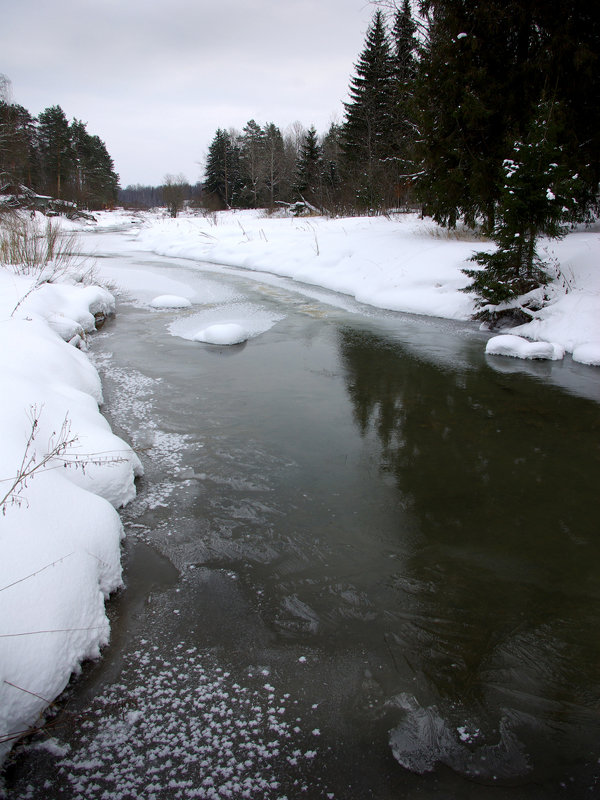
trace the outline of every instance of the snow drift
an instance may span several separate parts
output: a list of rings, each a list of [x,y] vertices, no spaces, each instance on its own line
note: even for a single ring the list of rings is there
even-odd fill
[[[121,585],[120,542],[124,532],[116,509],[135,496],[134,478],[142,472],[141,462],[126,443],[113,434],[98,408],[103,398],[99,376],[83,351],[71,345],[85,346],[85,333],[94,329],[95,314],[112,314],[115,300],[104,288],[66,282],[37,285],[35,277],[19,275],[9,268],[0,268],[0,367],[4,386],[0,398],[0,501],[0,547],[0,763],[18,736],[38,723],[47,705],[63,690],[83,659],[96,657],[109,637],[109,625],[104,608],[105,598]]]

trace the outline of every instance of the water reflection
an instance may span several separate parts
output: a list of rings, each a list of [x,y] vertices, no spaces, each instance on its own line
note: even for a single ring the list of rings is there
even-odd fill
[[[381,475],[392,476],[419,533],[396,574],[389,577],[396,596],[386,611],[386,640],[396,663],[399,690],[389,702],[397,710],[397,724],[390,741],[395,755],[404,766],[423,773],[442,762],[465,774],[495,778],[570,768],[577,762],[592,764],[598,759],[600,684],[598,668],[600,661],[597,515],[592,511],[600,475],[598,406],[536,382],[528,376],[494,373],[483,363],[457,373],[424,363],[375,333],[346,329],[340,333],[339,347],[356,422],[364,439],[378,442]]]

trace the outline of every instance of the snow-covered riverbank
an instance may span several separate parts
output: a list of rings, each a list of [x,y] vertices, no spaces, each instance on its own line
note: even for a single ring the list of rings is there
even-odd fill
[[[475,250],[490,248],[490,244],[475,239],[469,231],[448,232],[414,214],[395,215],[391,218],[380,217],[329,219],[321,217],[301,218],[269,216],[260,211],[230,211],[204,216],[188,216],[172,219],[149,214],[139,215],[142,225],[137,235],[139,247],[161,255],[182,257],[273,273],[349,295],[361,302],[385,309],[455,319],[468,319],[475,311],[474,297],[461,291],[468,281],[461,268],[474,265],[469,260]],[[600,226],[573,231],[561,241],[542,240],[539,253],[549,265],[553,279],[547,289],[549,300],[532,321],[510,331],[528,339],[556,343],[555,353],[562,349],[584,363],[600,364]],[[120,212],[102,215],[99,224],[113,224],[127,217]]]
[[[120,547],[122,527],[116,510],[135,496],[134,477],[142,471],[138,457],[113,433],[98,410],[103,397],[98,374],[78,345],[94,327],[94,313],[112,314],[115,300],[107,290],[68,279],[35,287],[33,278],[0,268],[0,362],[4,384],[0,405],[0,499],[5,497],[0,518],[0,618],[0,762],[19,733],[36,722],[42,710],[60,693],[83,659],[97,655],[110,633],[103,600],[121,584]],[[98,214],[98,227],[127,226],[138,250],[272,273],[352,296],[359,301],[385,309],[467,320],[475,310],[472,297],[459,290],[467,283],[462,270],[474,250],[487,246],[464,232],[456,237],[411,214],[387,218],[303,219],[270,217],[260,212],[236,212],[169,219],[153,214],[132,215],[122,212]],[[552,354],[562,349],[591,363],[600,363],[600,231],[596,228],[574,232],[561,241],[544,243],[558,276],[549,289],[551,300],[532,322],[510,332],[555,344]],[[149,303],[172,289],[165,277],[145,288]],[[193,297],[193,304],[210,303],[214,298]],[[29,469],[35,470],[28,480],[16,480]],[[43,470],[40,466],[48,453],[55,453]]]
[[[0,525],[0,763],[20,733],[36,723],[46,706],[60,693],[84,659],[97,656],[110,634],[104,607],[105,598],[121,585],[120,542],[124,532],[116,509],[135,496],[134,476],[141,473],[141,462],[126,443],[113,434],[98,408],[103,396],[99,376],[83,351],[72,345],[83,343],[86,333],[94,330],[95,315],[114,312],[114,298],[107,290],[67,280],[35,287],[35,277],[15,274],[11,268],[0,268],[0,370],[4,387],[0,397],[0,498],[2,502]]]

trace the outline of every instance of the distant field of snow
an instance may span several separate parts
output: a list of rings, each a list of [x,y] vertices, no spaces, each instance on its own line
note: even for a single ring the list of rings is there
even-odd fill
[[[378,217],[329,219],[322,217],[301,218],[270,216],[261,211],[229,211],[203,216],[184,216],[174,219],[148,214],[140,215],[141,224],[136,233],[138,246],[154,253],[268,272],[349,295],[361,302],[385,309],[453,319],[468,319],[475,311],[474,297],[460,291],[469,281],[462,272],[475,250],[492,248],[489,243],[477,241],[469,231],[448,232],[414,214],[394,215],[390,218]],[[553,279],[548,288],[549,301],[531,322],[510,331],[528,339],[549,342],[578,358],[578,353],[584,353],[585,363],[600,365],[600,226],[581,228],[559,241],[545,240],[540,241],[540,254],[549,263]],[[101,215],[100,224],[107,226],[129,218],[123,211]]]

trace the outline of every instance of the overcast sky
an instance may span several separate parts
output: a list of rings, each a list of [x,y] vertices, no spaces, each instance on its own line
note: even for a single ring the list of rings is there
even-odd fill
[[[69,119],[75,117],[88,123],[87,132],[100,136],[113,158],[123,186],[136,183],[160,184],[165,174],[183,173],[192,184],[202,178],[207,149],[218,127],[241,129],[253,117],[260,125],[273,121],[283,130],[298,119],[307,128],[313,123],[321,134],[334,121],[343,119],[343,101],[375,7],[367,0],[136,0],[4,0],[0,17],[0,69],[12,82],[12,100],[36,115],[51,105],[60,105]]]

